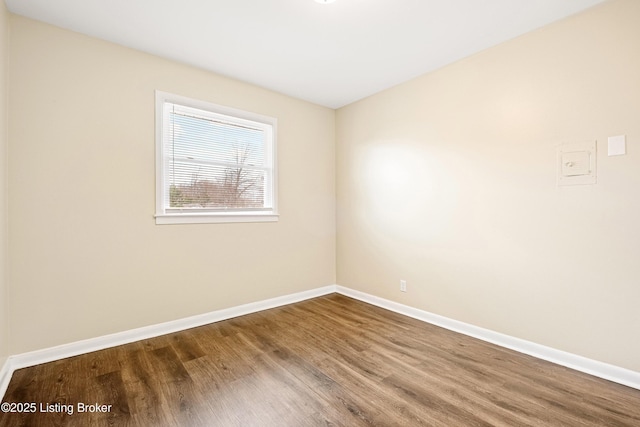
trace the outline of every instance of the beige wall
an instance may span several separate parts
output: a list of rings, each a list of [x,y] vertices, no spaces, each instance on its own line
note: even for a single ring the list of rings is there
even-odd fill
[[[337,113],[337,267],[339,284],[486,328],[640,372],[640,311],[640,24],[640,1],[620,0],[607,3],[341,109]],[[597,185],[557,188],[556,183],[556,149],[559,143],[597,140]],[[628,155],[607,157],[607,136],[627,134]],[[408,280],[408,293],[399,292],[400,279]]]
[[[8,257],[7,244],[8,238],[7,203],[8,191],[7,168],[7,120],[6,72],[8,57],[7,41],[8,27],[8,14],[4,1],[0,5],[0,368],[8,355],[8,314],[7,291],[7,264]]]
[[[11,16],[10,63],[9,140],[11,289],[10,354],[15,354],[324,286],[335,284],[335,228],[334,111],[199,70],[16,16]],[[279,190],[280,221],[276,223],[180,225],[155,225],[154,93],[157,89],[278,118]]]
[[[1,356],[43,348],[335,283],[340,284],[514,336],[640,371],[637,303],[640,299],[640,226],[640,151],[640,26],[640,1],[617,0],[517,39],[339,110],[334,136],[334,112],[223,77],[19,17],[10,16],[9,117],[9,276],[0,275],[0,307],[4,309],[5,283],[10,283],[10,348],[6,347],[6,316],[0,317]],[[155,88],[279,118],[279,192],[281,221],[269,224],[154,225],[154,92]],[[598,140],[598,184],[591,186],[556,188],[556,148],[561,142]],[[627,134],[628,156],[606,157],[606,137]],[[6,224],[6,183],[0,162],[0,224]],[[6,151],[5,109],[0,102],[0,151]],[[398,292],[400,278],[408,281],[408,293]],[[334,217],[337,179],[338,239]],[[6,242],[6,226],[1,226],[0,237]],[[3,245],[0,263],[7,262]]]

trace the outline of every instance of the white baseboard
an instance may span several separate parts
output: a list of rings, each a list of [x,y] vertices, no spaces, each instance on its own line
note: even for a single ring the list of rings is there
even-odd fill
[[[544,360],[579,371],[640,390],[640,372],[634,371],[584,357],[493,331],[391,301],[345,287],[336,286],[336,292],[370,304],[450,330],[526,354]]]
[[[338,285],[332,285],[324,287],[247,304],[181,319],[80,341],[8,357],[0,370],[0,397],[4,396],[12,375],[15,370],[91,352],[184,330],[302,301],[336,292],[373,305],[469,336],[583,372],[640,390],[640,373],[548,347],[431,313]]]
[[[324,287],[247,304],[171,321],[107,335],[25,353],[9,356],[0,372],[0,396],[4,396],[11,377],[15,370],[91,352],[184,330],[265,310],[282,306],[325,295],[335,293],[336,285],[330,285]]]
[[[2,365],[2,368],[0,368],[0,396],[3,397],[11,379],[13,372],[15,369],[11,367],[11,362],[9,358],[7,358]]]

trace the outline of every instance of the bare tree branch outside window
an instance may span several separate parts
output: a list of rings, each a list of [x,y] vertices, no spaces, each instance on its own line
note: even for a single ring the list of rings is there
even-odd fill
[[[192,175],[191,182],[183,184],[171,184],[170,189],[170,206],[181,208],[204,208],[221,209],[258,208],[263,206],[264,186],[264,176],[261,170],[249,167],[248,161],[252,150],[247,143],[243,147],[235,145],[233,163],[239,166],[221,168],[213,174],[209,173],[207,178],[199,172]]]

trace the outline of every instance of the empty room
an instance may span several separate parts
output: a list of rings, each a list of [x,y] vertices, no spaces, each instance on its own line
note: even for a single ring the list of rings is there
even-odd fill
[[[132,0],[4,0],[0,10],[0,426],[640,426],[640,0]]]

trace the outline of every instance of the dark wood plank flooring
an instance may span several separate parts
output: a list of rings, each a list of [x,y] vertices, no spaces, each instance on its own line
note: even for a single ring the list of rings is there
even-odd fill
[[[331,295],[176,333],[15,371],[3,402],[37,403],[37,413],[0,413],[0,426],[425,426],[640,426],[640,391],[583,374],[381,309],[337,294]],[[105,413],[78,412],[78,403],[112,405]],[[51,407],[54,412],[41,412],[40,404]],[[59,410],[72,407],[73,415]]]

